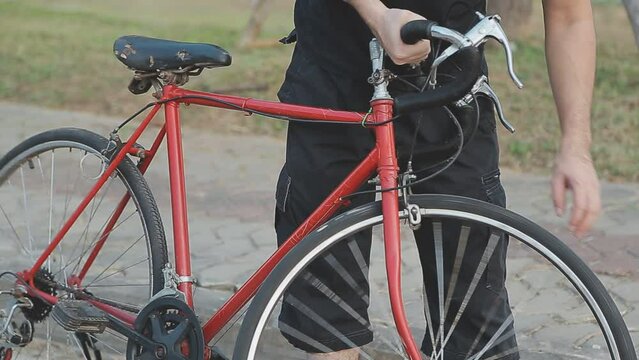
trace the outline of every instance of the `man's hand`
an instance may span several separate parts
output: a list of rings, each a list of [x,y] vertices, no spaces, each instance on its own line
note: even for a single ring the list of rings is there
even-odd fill
[[[421,41],[413,45],[404,44],[400,36],[400,31],[403,25],[414,20],[422,20],[425,18],[408,10],[396,9],[388,9],[381,1],[361,0],[346,0],[346,2],[353,6],[362,17],[376,37],[381,42],[383,47],[393,62],[399,65],[418,63],[426,59],[431,51],[430,42],[426,40]]]
[[[572,191],[572,208],[569,223],[570,230],[578,237],[582,237],[589,231],[601,210],[600,187],[596,172],[588,150],[576,150],[568,148],[563,148],[556,157],[552,179],[552,196],[557,215],[562,216],[566,208],[566,190]]]
[[[430,41],[423,40],[413,45],[408,45],[403,42],[400,36],[401,27],[412,20],[424,20],[425,18],[407,10],[395,9],[386,9],[381,17],[376,24],[373,24],[372,30],[377,38],[379,40],[393,62],[398,65],[419,63],[427,58],[431,50]]]

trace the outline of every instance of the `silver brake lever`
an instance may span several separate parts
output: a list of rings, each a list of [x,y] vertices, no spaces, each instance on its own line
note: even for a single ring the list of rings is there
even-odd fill
[[[510,132],[513,133],[516,131],[514,127],[507,119],[503,110],[501,102],[499,98],[495,92],[488,83],[488,80],[486,76],[482,75],[477,81],[473,87],[470,94],[469,94],[457,103],[457,106],[462,106],[469,105],[474,99],[473,95],[482,95],[488,98],[493,104],[497,112],[498,117],[503,126]]]
[[[480,87],[477,93],[485,96],[490,99],[496,108],[498,117],[503,126],[510,132],[513,133],[516,131],[514,127],[507,119],[503,110],[503,108],[499,98],[497,95],[487,82],[488,81],[484,81]]]
[[[480,20],[465,36],[476,47],[486,42],[491,38],[496,40],[501,44],[505,51],[508,70],[510,76],[515,85],[521,89],[524,85],[515,72],[514,67],[513,55],[510,43],[500,23],[501,19],[498,15],[486,16],[478,12],[476,12]],[[432,67],[437,68],[443,62],[458,51],[460,47],[456,45],[451,45],[435,60]]]

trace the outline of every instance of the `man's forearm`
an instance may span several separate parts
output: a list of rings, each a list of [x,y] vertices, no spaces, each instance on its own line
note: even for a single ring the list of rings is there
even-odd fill
[[[423,17],[410,11],[399,9],[389,9],[379,0],[343,0],[352,6],[359,14],[371,30],[373,34],[381,43],[390,58],[398,65],[421,62],[427,57],[430,51],[430,42],[424,41],[410,45],[404,44],[400,37],[401,27],[411,21],[424,19]]]
[[[544,0],[544,9],[546,28],[546,53],[549,73],[554,96],[562,129],[562,148],[569,150],[588,151],[591,143],[590,120],[596,61],[596,46],[592,10],[589,0]]]
[[[369,27],[375,32],[378,24],[380,23],[383,13],[387,8],[380,0],[343,0],[352,6],[360,15],[364,20]]]

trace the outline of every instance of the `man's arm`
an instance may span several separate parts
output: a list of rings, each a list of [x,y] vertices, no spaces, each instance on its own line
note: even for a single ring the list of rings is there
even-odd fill
[[[596,46],[594,24],[590,0],[543,0],[546,32],[546,54],[551,84],[561,125],[562,135],[560,149],[556,157],[552,181],[553,200],[558,215],[562,215],[566,206],[566,190],[571,190],[573,194],[573,203],[570,221],[570,229],[578,236],[583,236],[590,228],[599,214],[601,208],[599,184],[590,153],[591,140],[590,119],[596,60]]]
[[[356,9],[377,38],[382,44],[389,56],[396,64],[401,65],[411,63],[418,63],[426,58],[430,52],[430,41],[422,41],[414,45],[408,45],[404,44],[400,37],[400,30],[403,25],[413,20],[425,19],[423,17],[409,11],[400,9],[389,9],[379,0],[343,0]]]

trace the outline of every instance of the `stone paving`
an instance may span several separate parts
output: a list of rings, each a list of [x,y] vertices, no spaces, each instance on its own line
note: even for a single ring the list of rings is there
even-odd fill
[[[275,235],[272,226],[275,181],[284,156],[284,142],[270,137],[221,134],[185,127],[184,142],[193,269],[200,285],[196,292],[197,313],[204,315],[212,312],[230,295],[275,248]],[[509,208],[535,221],[562,239],[591,266],[611,293],[632,332],[635,344],[639,343],[639,214],[639,184],[603,184],[604,211],[592,233],[584,239],[577,239],[566,230],[565,219],[558,218],[552,209],[547,178],[503,171],[502,180],[508,194]],[[593,358],[601,345],[591,338],[580,322],[570,321],[584,316],[582,307],[569,304],[576,298],[557,283],[547,268],[536,258],[513,248],[509,257],[509,288],[516,318],[521,314],[527,315],[517,324],[526,331],[517,334],[521,345],[533,340],[552,346],[566,339],[578,339],[579,345],[594,351],[585,353],[586,358]],[[64,126],[83,127],[104,135],[118,123],[118,119],[96,116],[91,114],[49,110],[0,102],[0,155],[20,141],[39,131]],[[169,244],[171,239],[170,208],[166,159],[161,155],[148,172],[147,179],[160,206]],[[418,261],[411,249],[411,242],[404,242],[405,263],[415,265]],[[545,310],[559,305],[568,310],[560,320]],[[411,302],[407,306],[409,315],[424,312],[420,304]],[[150,134],[141,143],[148,145],[153,138]],[[417,270],[406,275],[409,284]],[[416,286],[413,292],[418,296],[420,291]]]

